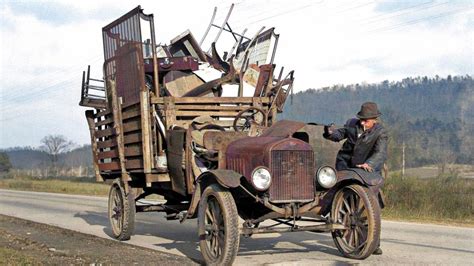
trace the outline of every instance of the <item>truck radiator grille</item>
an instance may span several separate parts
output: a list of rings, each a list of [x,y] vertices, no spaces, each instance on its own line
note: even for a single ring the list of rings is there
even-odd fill
[[[274,203],[296,201],[308,201],[314,199],[314,184],[313,180],[314,170],[314,155],[312,151],[280,151],[273,151],[271,156],[272,184],[269,189],[270,201]]]

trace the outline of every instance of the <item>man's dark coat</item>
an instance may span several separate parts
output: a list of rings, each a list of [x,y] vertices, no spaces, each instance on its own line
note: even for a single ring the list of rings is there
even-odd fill
[[[334,130],[332,134],[326,134],[322,135],[327,139],[338,142],[344,139],[347,139],[338,153],[336,159],[336,170],[342,170],[350,168],[354,168],[359,164],[367,163],[377,172],[381,173],[382,168],[387,156],[387,148],[388,136],[386,131],[381,124],[377,123],[370,129],[365,132],[364,131],[359,119],[354,118],[347,121],[344,127]]]

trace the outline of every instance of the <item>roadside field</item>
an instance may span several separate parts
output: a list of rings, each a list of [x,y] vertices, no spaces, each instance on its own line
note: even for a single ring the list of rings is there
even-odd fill
[[[108,195],[109,185],[102,183],[96,183],[94,178],[86,179],[72,178],[68,180],[62,179],[54,179],[50,178],[42,179],[38,179],[33,177],[23,176],[17,176],[12,178],[0,178],[0,188],[16,190],[48,192],[70,194],[85,195],[104,196]]]
[[[406,168],[405,175],[407,176],[423,178],[433,178],[438,177],[440,171],[439,166],[435,165],[429,165],[420,167],[412,168]],[[469,178],[474,179],[474,165],[456,164],[450,164],[452,165],[447,165],[445,171],[445,175],[455,175],[460,178]]]
[[[402,177],[398,174],[391,174],[385,182],[384,191],[387,205],[383,212],[384,218],[399,220],[404,220],[426,222],[431,222],[454,225],[453,224],[474,226],[474,179],[462,178],[451,176],[447,176],[431,178]]]

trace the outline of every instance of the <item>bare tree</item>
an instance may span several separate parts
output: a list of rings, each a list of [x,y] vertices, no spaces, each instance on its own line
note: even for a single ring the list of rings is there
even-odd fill
[[[41,141],[42,144],[41,149],[45,151],[45,152],[49,154],[49,155],[54,168],[55,167],[57,163],[59,154],[62,153],[69,151],[73,146],[74,144],[65,137],[61,135],[49,135],[44,137]]]

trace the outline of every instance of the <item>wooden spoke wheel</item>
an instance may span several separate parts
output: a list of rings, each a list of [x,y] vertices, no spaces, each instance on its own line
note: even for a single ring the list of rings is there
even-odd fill
[[[252,124],[254,124],[260,126],[265,126],[266,124],[267,117],[265,113],[262,109],[254,107],[250,107],[238,113],[234,120],[233,125],[234,130],[240,132],[249,130]]]
[[[126,240],[130,239],[131,235],[133,234],[135,221],[135,202],[134,197],[131,188],[127,196],[126,195],[123,182],[119,179],[116,179],[112,184],[109,192],[108,211],[108,215],[112,230],[113,235],[116,239],[121,240]]]
[[[333,231],[332,234],[335,244],[339,251],[346,257],[357,259],[362,259],[366,258],[372,254],[379,244],[381,226],[380,213],[380,208],[376,199],[368,189],[359,185],[355,184],[343,187],[336,193],[332,207],[331,216],[334,222],[344,225],[346,229]]]
[[[216,184],[212,184],[205,189],[202,195],[199,206],[198,215],[199,245],[206,265],[232,265],[239,248],[240,235],[238,229],[238,217],[237,210],[232,194]]]

